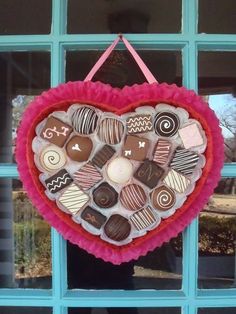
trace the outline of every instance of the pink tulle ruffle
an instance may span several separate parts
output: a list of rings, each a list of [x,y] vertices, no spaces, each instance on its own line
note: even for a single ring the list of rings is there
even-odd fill
[[[183,230],[199,212],[212,194],[220,178],[220,172],[223,165],[224,152],[223,147],[223,139],[219,125],[219,122],[214,113],[204,101],[199,96],[183,87],[179,87],[175,85],[161,84],[156,83],[150,84],[135,85],[121,90],[99,82],[68,82],[50,90],[35,98],[25,111],[18,132],[16,154],[18,169],[23,185],[34,205],[45,219],[66,239],[86,250],[99,258],[117,264],[136,259],[166,242]],[[208,146],[206,152],[207,161],[201,178],[197,182],[195,190],[187,199],[184,205],[172,216],[162,222],[157,229],[148,232],[146,236],[135,239],[129,244],[122,247],[112,245],[103,241],[98,237],[90,234],[72,220],[69,216],[58,209],[55,204],[46,197],[43,187],[38,178],[39,173],[33,162],[32,141],[35,135],[35,126],[50,113],[57,110],[65,110],[74,102],[94,105],[105,111],[111,111],[118,114],[130,111],[141,105],[155,105],[162,102],[185,108],[193,118],[197,119],[202,125],[208,140]]]

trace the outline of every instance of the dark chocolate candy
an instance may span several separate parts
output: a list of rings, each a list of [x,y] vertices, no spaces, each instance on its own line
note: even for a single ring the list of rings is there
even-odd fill
[[[70,176],[68,172],[64,169],[61,170],[52,176],[45,180],[45,183],[47,188],[51,193],[55,193],[59,191],[69,185],[73,180]]]
[[[134,175],[135,178],[150,188],[154,188],[158,183],[164,172],[165,171],[154,162],[153,161],[145,160],[136,171]]]
[[[82,211],[81,218],[90,224],[94,227],[98,229],[100,229],[104,223],[105,223],[107,219],[106,216],[105,216],[98,211],[89,206],[88,206]]]
[[[130,234],[131,230],[131,226],[128,220],[124,217],[118,214],[113,214],[108,220],[104,227],[104,231],[108,238],[112,239],[112,240],[120,242],[121,241],[125,240]]]
[[[68,125],[56,118],[52,116],[50,116],[47,120],[45,125],[42,130],[40,134],[41,137],[46,140],[60,147],[63,147],[70,134],[72,131],[72,127]]]
[[[165,111],[167,112],[161,112],[157,113],[154,119],[154,128],[157,135],[165,137],[170,137],[176,134],[179,128],[180,124],[180,122],[178,116],[172,112]]]
[[[92,163],[96,166],[100,168],[102,168],[113,155],[114,155],[115,151],[112,147],[108,145],[104,145],[95,155],[92,160]]]
[[[122,153],[123,156],[129,159],[137,160],[138,161],[142,161],[146,158],[149,146],[149,140],[145,138],[140,138],[142,137],[128,135],[125,141]]]
[[[117,203],[118,198],[118,194],[112,186],[105,182],[102,182],[93,192],[93,198],[96,205],[102,208],[109,208],[113,206]]]
[[[95,110],[89,107],[84,106],[86,107],[81,107],[74,111],[73,115],[72,113],[71,121],[74,128],[78,133],[83,134],[90,134],[94,132],[96,128],[98,119],[98,116]]]
[[[170,167],[178,172],[179,172],[185,175],[191,175],[193,172],[197,164],[199,159],[199,155],[197,153],[178,147],[175,152],[172,160],[170,164]]]
[[[72,160],[80,162],[85,161],[87,161],[89,157],[92,150],[93,146],[92,140],[88,137],[82,136],[76,136],[78,135],[71,137],[66,146],[66,150],[68,155]]]

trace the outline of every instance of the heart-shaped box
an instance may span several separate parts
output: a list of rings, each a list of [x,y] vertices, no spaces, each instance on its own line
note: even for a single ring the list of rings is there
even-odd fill
[[[203,207],[214,190],[220,177],[220,173],[223,163],[223,140],[219,126],[219,122],[214,113],[202,99],[192,91],[173,85],[153,83],[149,84],[136,85],[119,89],[97,82],[68,82],[50,90],[35,98],[33,102],[27,107],[18,130],[16,156],[20,177],[29,196],[35,206],[44,218],[66,239],[104,260],[117,264],[135,259],[160,246],[175,236],[185,228]],[[56,202],[48,197],[45,186],[40,179],[40,172],[35,162],[34,140],[37,135],[37,129],[47,117],[57,112],[65,112],[74,104],[85,104],[98,110],[105,115],[110,113],[115,114],[118,118],[146,106],[158,111],[158,107],[163,103],[188,113],[190,119],[198,123],[206,140],[205,148],[201,153],[205,162],[201,164],[200,175],[194,180],[193,189],[186,194],[186,198],[179,208],[159,221],[154,228],[147,229],[141,236],[133,237],[130,242],[118,245],[86,230],[76,219],[71,219],[71,215],[59,208]],[[191,141],[185,133],[181,136],[186,146],[191,145]],[[114,213],[120,210],[117,206]]]

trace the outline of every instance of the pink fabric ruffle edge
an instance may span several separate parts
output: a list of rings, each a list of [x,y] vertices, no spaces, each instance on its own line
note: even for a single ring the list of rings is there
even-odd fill
[[[214,113],[202,99],[192,91],[173,85],[153,83],[126,87],[121,90],[99,82],[68,82],[41,94],[32,101],[25,111],[17,135],[16,157],[20,178],[23,182],[23,186],[32,202],[41,214],[64,238],[77,245],[99,258],[117,264],[130,261],[146,254],[176,236],[192,221],[207,202],[219,180],[224,157],[223,140],[218,120]],[[73,222],[69,216],[56,209],[54,203],[48,200],[44,193],[44,188],[38,179],[38,172],[32,160],[33,154],[30,143],[35,135],[34,127],[50,113],[56,110],[66,110],[71,104],[77,102],[91,104],[105,111],[111,111],[118,114],[134,110],[137,106],[148,104],[152,105],[163,102],[182,107],[189,111],[191,116],[201,122],[206,133],[210,149],[206,153],[207,163],[203,170],[203,175],[197,183],[195,191],[189,196],[186,202],[174,215],[162,222],[158,228],[148,233],[144,237],[135,239],[129,244],[122,247],[118,247],[104,242],[98,237],[91,235]]]

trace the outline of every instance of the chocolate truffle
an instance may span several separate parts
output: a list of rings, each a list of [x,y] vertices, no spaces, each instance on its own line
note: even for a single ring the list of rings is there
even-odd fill
[[[149,141],[148,139],[135,136],[128,135],[125,141],[124,146],[122,151],[122,155],[127,158],[132,159],[138,161],[142,161],[146,158],[149,146]]]
[[[120,201],[121,203],[126,209],[131,210],[137,210],[141,208],[145,205],[147,198],[145,193],[142,187],[136,184],[131,184],[126,186],[121,190],[120,197]]]
[[[147,114],[137,114],[137,115],[127,118],[126,122],[127,130],[129,134],[144,133],[148,132],[153,130],[152,117],[151,115]]]
[[[181,174],[172,169],[171,169],[165,177],[163,181],[165,184],[174,190],[179,193],[184,193],[188,187],[190,183],[190,180]]]
[[[56,118],[52,116],[50,116],[47,120],[45,125],[42,130],[40,134],[41,137],[46,140],[57,146],[62,147],[63,147],[70,134],[72,131],[72,127],[68,125]]]
[[[104,145],[94,156],[92,160],[92,163],[96,166],[100,168],[102,168],[113,155],[114,155],[115,151],[112,147],[108,145]]]
[[[179,134],[185,148],[188,149],[194,147],[200,146],[204,143],[202,135],[197,124],[196,123],[192,123],[180,129],[179,130]]]
[[[88,135],[94,132],[97,126],[98,118],[98,116],[95,110],[89,107],[80,107],[79,109],[75,110],[71,117],[71,120],[73,128],[80,134]]]
[[[193,172],[197,164],[199,159],[199,155],[194,152],[178,147],[175,152],[172,160],[170,164],[170,167],[178,172],[182,173],[184,175],[191,175]]]
[[[160,165],[165,165],[167,162],[169,158],[171,150],[171,146],[172,146],[170,142],[166,140],[162,139],[158,140],[158,141],[154,150],[154,154],[153,161],[154,161]]]
[[[102,176],[100,172],[93,166],[91,162],[88,162],[82,167],[73,174],[74,179],[79,186],[84,190],[87,190],[94,186],[97,183],[102,180]]]
[[[145,185],[149,187],[150,188],[154,188],[158,183],[160,179],[164,173],[164,170],[160,167],[154,162],[152,161],[147,160],[143,162],[134,174],[134,177]]]
[[[132,176],[133,171],[133,167],[131,162],[127,159],[122,157],[118,157],[109,162],[109,163],[106,170],[107,170],[107,175],[110,180],[116,183],[118,183],[123,184],[129,181]]]
[[[135,228],[139,231],[147,228],[154,224],[157,220],[150,206],[147,206],[147,207],[140,210],[134,213],[130,218],[131,223],[133,224]]]
[[[82,211],[81,216],[81,218],[86,221],[86,222],[90,224],[97,229],[100,229],[104,223],[105,223],[107,219],[106,216],[105,216],[98,211],[89,206],[88,206]]]
[[[120,143],[121,140],[124,132],[124,126],[122,122],[116,119],[112,118],[106,118],[104,119],[103,119],[99,127],[98,134],[99,139],[103,142],[109,144],[114,145]]]
[[[66,150],[69,157],[73,160],[79,162],[86,161],[88,160],[93,147],[93,145],[92,141],[89,137],[81,136],[76,136],[78,135],[71,137],[66,146]]]
[[[66,158],[64,153],[63,150],[58,147],[54,145],[50,145],[46,147],[40,152],[40,154],[39,158],[41,166],[47,171],[53,171],[58,170],[63,167],[66,163]]]
[[[168,210],[173,207],[176,201],[176,197],[174,191],[169,188],[165,186],[159,186],[158,188],[154,189],[152,193],[151,194],[151,201],[154,208],[160,210],[160,211],[164,211]]]
[[[114,206],[117,202],[118,198],[118,194],[112,186],[105,182],[102,182],[93,192],[93,199],[97,206],[101,208],[109,208]]]
[[[68,188],[64,190],[62,194],[59,198],[58,200],[60,204],[62,204],[64,208],[65,208],[72,214],[76,214],[89,200],[89,196],[80,189],[76,184],[72,183]]]
[[[59,191],[69,185],[73,180],[70,176],[68,172],[64,169],[61,170],[52,176],[45,180],[45,183],[47,188],[51,193],[55,193]]]
[[[154,119],[154,128],[157,135],[165,137],[169,137],[174,136],[177,132],[179,128],[180,124],[180,121],[178,116],[172,112],[167,112],[161,112],[157,113]]]
[[[107,237],[115,241],[119,241],[118,242],[125,240],[130,234],[131,230],[131,226],[128,220],[124,217],[118,214],[113,214],[108,220],[106,223],[104,227],[104,231]]]

